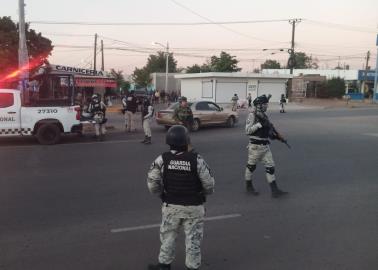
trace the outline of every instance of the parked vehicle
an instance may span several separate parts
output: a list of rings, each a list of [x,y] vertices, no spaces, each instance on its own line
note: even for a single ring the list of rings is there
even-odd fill
[[[189,102],[188,104],[191,108],[193,112],[193,131],[196,131],[200,129],[200,127],[206,126],[217,125],[224,125],[229,127],[233,127],[237,123],[239,118],[238,113],[229,109],[224,109],[216,103],[208,101],[197,101],[195,102]],[[175,109],[179,106],[178,102],[172,104],[166,109],[161,110],[156,113],[156,122],[160,125],[162,125],[168,128],[173,125],[179,124],[173,118],[173,114]]]
[[[20,91],[12,89],[0,89],[0,137],[19,136],[35,136],[38,140],[40,144],[55,144],[59,142],[62,133],[72,133],[81,132],[82,128],[82,125],[80,121],[80,106],[50,106],[46,105],[42,106],[23,106]]]

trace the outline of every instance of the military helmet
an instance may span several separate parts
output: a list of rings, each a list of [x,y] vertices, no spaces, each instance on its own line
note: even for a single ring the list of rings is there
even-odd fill
[[[166,144],[167,144],[174,147],[180,147],[188,145],[190,142],[189,134],[187,128],[181,125],[174,125],[168,129],[168,131],[166,135]]]
[[[187,98],[185,96],[181,96],[181,97],[180,101],[184,101],[187,102]]]
[[[264,104],[269,103],[269,98],[270,100],[271,95],[266,96],[265,94],[263,95],[262,95],[258,97],[255,100],[254,98],[253,105],[256,106]]]

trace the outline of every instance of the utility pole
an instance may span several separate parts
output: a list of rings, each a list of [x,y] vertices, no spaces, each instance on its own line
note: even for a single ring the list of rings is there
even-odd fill
[[[369,52],[368,50],[366,59],[365,72],[364,79],[361,85],[361,93],[363,93],[365,88],[365,86],[367,79],[367,75],[369,66],[370,54],[370,50]]]
[[[104,71],[104,53],[103,40],[101,40],[101,60],[102,58],[101,66],[101,70]]]
[[[374,83],[373,94],[373,103],[376,103],[377,99],[376,97],[377,93],[378,77],[378,34],[376,39],[377,53],[376,58],[375,75]]]
[[[97,48],[97,40],[98,36],[96,32],[95,36],[94,47],[94,62],[93,60],[94,66],[94,71],[96,71],[96,64]]]
[[[293,20],[289,20],[289,22],[292,26],[292,32],[291,47],[288,51],[290,55],[289,57],[288,64],[288,65],[290,69],[290,73],[291,75],[293,74],[293,70],[296,64],[295,53],[295,28],[297,23],[301,22],[301,19],[291,19]],[[289,92],[292,92],[292,85],[293,87],[292,79],[289,79],[288,83],[288,87],[286,95],[287,98],[289,96]]]
[[[292,35],[291,44],[291,48],[289,51],[290,56],[289,60],[290,74],[293,74],[293,69],[296,63],[295,60],[295,28],[297,23],[301,22],[301,19],[291,19],[293,20],[289,20],[289,22],[292,26]]]
[[[19,40],[18,59],[18,63],[19,67],[20,75],[19,79],[20,81],[19,87],[23,94],[24,102],[25,100],[25,96],[26,84],[29,78],[29,60],[27,46],[26,41],[25,16],[25,12],[24,8],[25,8],[24,0],[19,0]]]

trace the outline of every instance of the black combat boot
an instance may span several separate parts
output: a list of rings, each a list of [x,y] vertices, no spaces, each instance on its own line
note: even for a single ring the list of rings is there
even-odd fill
[[[259,195],[259,192],[255,190],[253,186],[252,181],[246,181],[246,190],[247,192],[252,194],[256,196]]]
[[[148,138],[146,135],[143,141],[140,142],[143,143],[147,143],[145,142],[149,139]]]
[[[164,264],[158,263],[160,264],[153,265],[149,264],[151,265],[148,265],[148,270],[170,270],[171,268],[170,264]]]
[[[278,188],[277,185],[276,181],[274,181],[271,183],[270,184],[272,195],[273,198],[277,198],[288,194],[288,192],[283,191]]]
[[[151,144],[152,142],[151,141],[151,137],[147,137],[147,139],[145,143],[146,144]]]

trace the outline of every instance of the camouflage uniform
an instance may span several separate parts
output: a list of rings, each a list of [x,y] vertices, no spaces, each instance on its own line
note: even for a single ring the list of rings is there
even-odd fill
[[[247,119],[246,124],[245,130],[247,135],[249,135],[250,140],[254,140],[261,143],[266,142],[266,144],[257,144],[249,143],[247,147],[248,151],[248,156],[247,167],[245,171],[245,181],[252,181],[252,173],[248,166],[256,166],[257,162],[262,162],[267,169],[266,176],[268,183],[272,183],[275,179],[275,175],[269,172],[269,168],[274,168],[275,164],[273,158],[269,145],[269,141],[267,138],[263,138],[256,136],[250,135],[262,127],[261,123],[257,121],[256,116],[256,110],[250,113]],[[263,111],[258,113],[263,114]]]
[[[190,205],[186,206],[182,205],[163,203],[162,210],[162,221],[160,229],[160,234],[161,246],[159,256],[159,263],[162,264],[170,265],[174,259],[175,255],[175,242],[181,225],[183,226],[186,237],[186,266],[190,269],[198,269],[201,264],[201,252],[200,248],[203,237],[204,222],[205,210],[203,204],[199,205]],[[161,197],[164,191],[163,180],[164,164],[162,155],[160,155],[152,164],[148,174],[147,182],[150,192]],[[201,156],[197,154],[197,173],[202,185],[204,195],[213,193],[215,180],[211,174],[209,167]],[[170,152],[177,153],[175,150]]]
[[[192,129],[193,119],[193,113],[190,107],[188,106],[182,106],[180,105],[179,107],[175,109],[173,116],[173,119],[177,122],[181,122],[184,126],[190,130]]]
[[[237,109],[237,103],[239,99],[237,95],[234,95],[231,100],[232,102],[232,111],[236,111]]]

